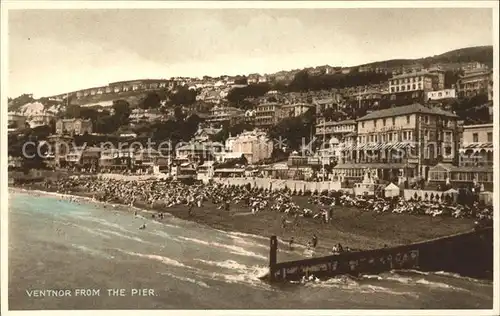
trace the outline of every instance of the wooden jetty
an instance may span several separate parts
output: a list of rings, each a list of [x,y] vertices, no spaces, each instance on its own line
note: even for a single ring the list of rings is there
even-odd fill
[[[277,262],[278,241],[276,236],[270,237],[269,273],[261,278],[270,282],[291,281],[297,281],[305,277],[313,276],[322,279],[344,274],[354,275],[365,274],[373,274],[400,269],[412,269],[422,271],[442,271],[451,272],[470,277],[492,279],[493,275],[493,227],[479,228],[473,231],[412,244],[380,249],[352,252],[346,252],[339,254],[293,261]]]

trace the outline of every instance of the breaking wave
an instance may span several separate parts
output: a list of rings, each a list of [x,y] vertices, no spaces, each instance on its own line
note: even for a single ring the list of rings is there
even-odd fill
[[[112,235],[113,235],[127,239],[132,240],[143,243],[151,244],[151,243],[142,239],[138,237],[126,235],[115,231],[102,229],[96,228],[95,230],[99,231],[105,234]]]
[[[415,282],[417,284],[426,285],[432,288],[449,289],[459,291],[468,291],[465,289],[449,285],[444,283],[431,281],[424,279],[420,279]]]
[[[210,288],[210,286],[204,282],[202,281],[196,280],[191,278],[178,276],[174,274],[163,272],[158,272],[158,274],[163,275],[165,275],[179,280],[192,283],[200,286],[206,288]]]
[[[460,275],[460,274],[442,271],[432,272],[433,275],[449,277],[463,280],[467,281],[481,284],[486,285],[492,285],[492,282],[490,281],[477,279]]]
[[[194,238],[179,236],[179,239],[196,243],[208,246],[213,246],[230,250],[230,253],[238,255],[240,255],[252,257],[266,260],[267,258],[265,256],[246,250],[243,248],[238,246],[230,245],[223,244],[215,242],[209,242],[202,240]]]
[[[214,261],[199,259],[193,259],[196,261],[201,262],[208,265],[215,266],[227,269],[233,270],[244,271],[248,269],[248,266],[245,265],[237,262],[233,260],[218,261]]]
[[[109,259],[114,259],[115,257],[104,252],[94,249],[89,248],[83,245],[72,244],[73,247],[77,249],[92,255],[103,257]]]
[[[343,290],[352,291],[359,293],[381,293],[395,295],[401,295],[405,296],[418,297],[417,293],[402,291],[402,292],[393,290],[382,286],[370,284],[363,284],[357,281],[349,276],[338,276],[322,281],[317,278],[311,277],[295,283],[300,283],[308,287],[323,288],[334,288]]]
[[[93,235],[94,235],[106,238],[110,238],[110,236],[108,235],[85,226],[74,224],[72,226],[76,227],[89,233]]]
[[[145,258],[155,260],[167,265],[179,267],[192,268],[188,266],[187,266],[180,262],[170,258],[158,255],[150,254],[143,254],[134,252],[126,251],[120,249],[116,249],[119,251],[126,254],[142,258]]]

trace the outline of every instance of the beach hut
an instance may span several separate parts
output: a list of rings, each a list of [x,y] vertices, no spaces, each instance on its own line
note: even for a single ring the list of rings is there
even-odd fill
[[[391,183],[384,188],[384,194],[386,198],[391,197],[396,197],[400,195],[400,188],[396,185],[391,182]]]
[[[479,200],[486,204],[487,205],[493,205],[493,192],[489,192],[485,191],[486,192],[480,192],[479,195]]]

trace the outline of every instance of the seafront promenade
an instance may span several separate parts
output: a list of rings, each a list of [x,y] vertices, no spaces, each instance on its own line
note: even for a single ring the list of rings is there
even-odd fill
[[[253,188],[276,190],[280,190],[287,189],[293,191],[301,191],[303,192],[308,191],[312,192],[335,191],[339,191],[352,192],[352,189],[341,187],[341,183],[336,181],[313,181],[291,180],[285,180],[268,178],[248,177],[243,178],[215,178],[212,180],[216,183],[227,185],[243,186],[248,184]]]

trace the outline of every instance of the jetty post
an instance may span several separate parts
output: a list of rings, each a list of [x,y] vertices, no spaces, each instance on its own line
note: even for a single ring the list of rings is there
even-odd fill
[[[274,235],[270,237],[270,244],[269,265],[269,281],[271,282],[275,281],[274,278],[276,265],[277,263],[277,254],[278,242],[277,237]]]

